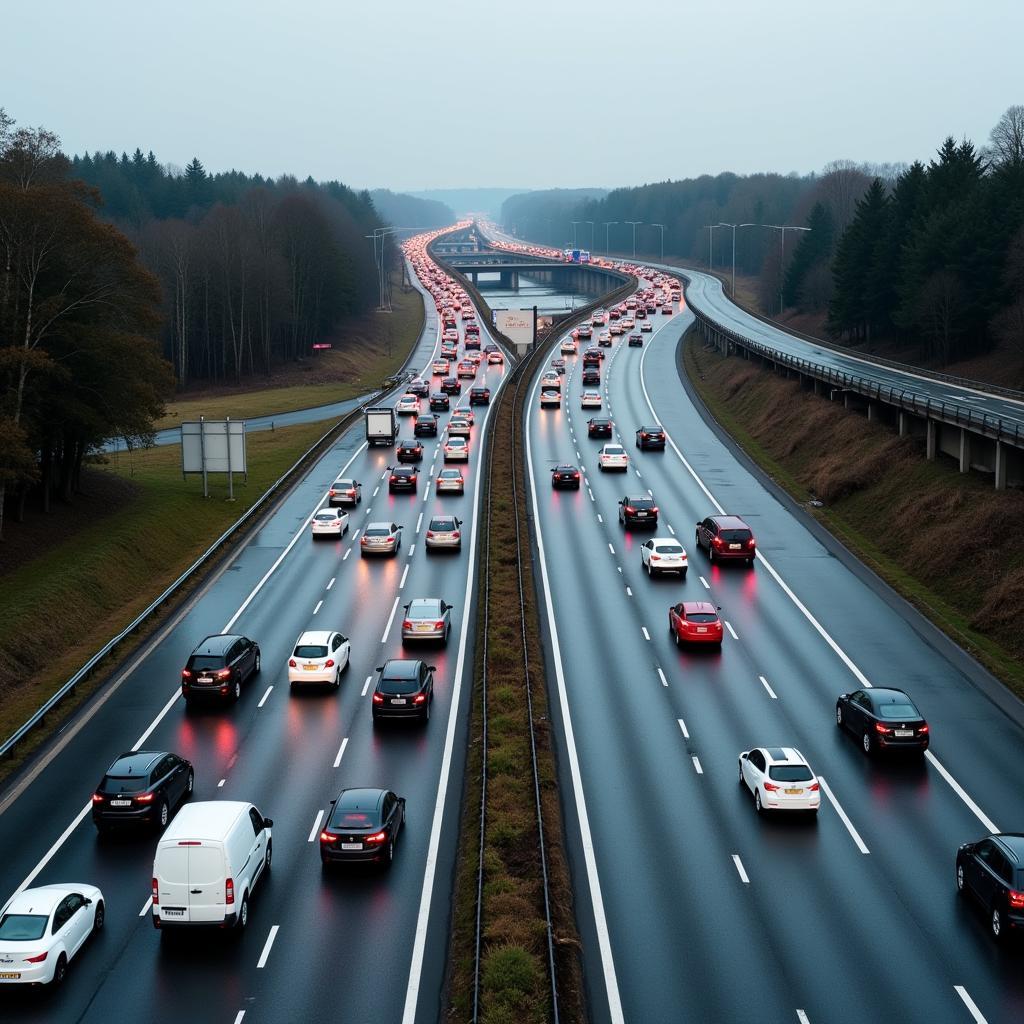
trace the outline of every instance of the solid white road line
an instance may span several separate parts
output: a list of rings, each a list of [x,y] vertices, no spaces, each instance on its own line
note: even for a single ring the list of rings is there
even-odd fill
[[[244,1019],[247,1010],[242,1010],[238,1011],[238,1012],[234,1020],[233,1024],[241,1024]]]
[[[707,580],[703,576],[699,576],[700,581],[705,588],[706,589],[710,589],[710,586]]]
[[[726,620],[724,624],[729,633],[735,641],[739,639],[739,638],[731,624]]]
[[[400,598],[397,594],[383,634],[381,640],[381,644],[386,643],[388,635],[394,620]]]
[[[797,1009],[796,1012],[797,1016],[798,1024],[810,1024],[809,1018],[806,1013],[803,1009]]]
[[[645,640],[650,641],[651,638],[646,627],[642,627],[642,632],[644,636]]]
[[[263,969],[267,962],[275,939],[279,929],[279,925],[272,925],[265,944],[257,965],[257,969]]]
[[[750,884],[749,877],[748,877],[743,864],[738,854],[733,854],[732,859],[741,880],[744,884]]]
[[[668,682],[666,677],[663,671],[660,667],[657,667],[656,670],[661,682],[664,688],[668,686]]]
[[[979,807],[935,756],[931,750],[925,750],[925,756],[929,761],[939,772],[945,780],[988,830],[992,833],[996,833],[1000,831],[995,824]]]
[[[334,769],[339,767],[346,748],[349,741],[348,737],[345,737],[342,741],[339,749],[333,764]]]
[[[399,590],[404,589],[408,573],[410,567],[408,561],[403,570],[403,572],[399,586]]]
[[[777,695],[775,693],[765,677],[762,674],[759,679],[769,695],[773,699],[777,699]]]
[[[325,815],[325,811],[322,809],[318,810],[318,811],[311,830],[308,837],[307,842],[312,843],[318,834]]]
[[[684,720],[680,718],[677,721],[683,734],[684,738],[689,739],[689,733],[686,725]]]
[[[361,693],[361,697],[365,697],[370,684],[372,680],[372,676],[368,676],[365,681]]]
[[[322,599],[317,602],[313,612],[313,616],[317,614],[322,606],[323,601]]]
[[[703,770],[699,760],[697,756],[693,755],[691,759],[695,770],[698,775],[703,775]]]
[[[142,908],[138,916],[140,917],[145,917],[152,907],[152,896],[150,896],[145,903]]]
[[[257,706],[258,709],[263,707],[270,695],[274,687],[273,685],[269,685],[267,689],[259,702]]]
[[[954,989],[967,1008],[976,1024],[987,1024],[987,1021],[964,987],[960,985],[955,985]]]
[[[822,790],[829,800],[838,814],[858,848],[862,854],[869,854],[869,850],[850,820],[846,813],[838,802],[824,778],[818,775],[818,781]]]
[[[330,591],[333,586],[335,582],[336,577],[332,577],[328,584],[326,588],[327,591]]]

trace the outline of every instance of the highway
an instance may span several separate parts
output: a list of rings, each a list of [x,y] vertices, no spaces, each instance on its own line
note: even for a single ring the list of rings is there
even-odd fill
[[[289,493],[263,525],[64,731],[0,804],[4,854],[0,868],[0,891],[10,893],[22,886],[80,880],[100,886],[107,900],[106,928],[73,960],[66,985],[54,995],[5,987],[0,1018],[27,1022],[192,1021],[255,1024],[307,1020],[437,1021],[441,1008],[474,638],[476,539],[482,443],[489,407],[478,407],[464,494],[437,497],[431,479],[442,464],[440,442],[427,437],[418,493],[389,496],[385,477],[394,449],[366,449],[361,421],[341,437]],[[99,840],[87,812],[93,788],[118,752],[135,748],[175,751],[194,763],[196,799],[248,799],[273,820],[274,860],[269,882],[255,892],[247,930],[237,943],[221,932],[164,943],[147,915],[155,840],[153,834]],[[401,603],[433,595],[454,605],[449,646],[405,651],[437,667],[432,717],[424,728],[372,728],[369,695],[377,664],[401,654]],[[407,819],[390,872],[357,869],[321,876],[317,825],[342,786],[389,787],[407,800]],[[246,687],[237,706],[186,711],[179,689],[181,667],[200,638],[223,631],[241,632],[260,642],[263,672]],[[336,628],[352,639],[352,660],[338,692],[289,694],[286,663],[297,635],[306,628]],[[340,473],[363,481],[363,502],[351,513],[351,530],[340,541],[312,541],[307,524]],[[424,521],[441,509],[463,518],[466,542],[459,554],[427,556],[423,542]],[[398,558],[360,559],[358,534],[368,520],[387,519],[405,527]],[[428,319],[409,366],[428,369],[439,343],[438,319],[432,298],[424,292]],[[476,379],[500,389],[506,367],[483,364]],[[411,436],[413,419],[402,418],[400,437]]]
[[[560,765],[591,1007],[595,1021],[714,1022],[1017,1021],[1024,1019],[1024,976],[1017,951],[994,946],[983,914],[957,897],[954,881],[955,848],[992,830],[1020,830],[1024,815],[1018,772],[1024,750],[1024,709],[974,663],[769,485],[701,415],[681,384],[678,343],[693,317],[685,308],[670,319],[659,315],[641,350],[616,339],[601,367],[605,408],[632,460],[628,474],[601,474],[596,465],[600,441],[587,439],[578,357],[570,357],[563,409],[539,409],[536,383],[527,406],[527,451]],[[933,745],[924,761],[869,759],[834,723],[836,695],[873,684],[904,687],[929,719]],[[761,819],[738,779],[737,756],[742,749],[773,745],[797,746],[824,781],[819,821]],[[690,556],[688,577],[650,580],[639,564],[644,532],[626,532],[617,522],[617,499],[650,490],[661,511],[657,536],[677,536]],[[753,527],[760,553],[754,568],[713,565],[694,546],[694,523],[716,511],[741,515]],[[721,652],[679,650],[668,633],[667,609],[681,599],[714,601],[727,627]],[[637,426],[660,421],[670,437],[665,452],[640,452],[633,444]],[[561,461],[581,466],[586,479],[579,492],[552,490],[549,469]]]

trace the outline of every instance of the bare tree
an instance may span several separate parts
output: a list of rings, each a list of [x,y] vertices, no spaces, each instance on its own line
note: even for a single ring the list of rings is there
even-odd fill
[[[1013,105],[1006,110],[990,133],[990,148],[993,161],[999,164],[1019,164],[1024,162],[1024,105]]]
[[[820,194],[831,210],[835,221],[837,232],[839,235],[853,219],[857,202],[862,196],[873,179],[860,167],[851,160],[834,160],[824,166],[819,186]]]

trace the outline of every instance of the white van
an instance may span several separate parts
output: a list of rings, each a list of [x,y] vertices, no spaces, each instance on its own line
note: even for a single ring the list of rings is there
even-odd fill
[[[272,856],[272,821],[247,802],[218,800],[187,804],[178,812],[158,842],[152,877],[152,906],[154,927],[160,929],[188,926],[246,927],[248,913],[248,902],[258,880],[270,869]]]

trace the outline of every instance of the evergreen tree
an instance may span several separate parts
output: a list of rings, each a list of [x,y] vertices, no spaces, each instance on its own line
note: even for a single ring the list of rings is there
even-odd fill
[[[787,306],[800,306],[813,309],[814,303],[809,303],[803,293],[803,286],[811,269],[831,260],[835,241],[835,223],[832,213],[822,202],[816,202],[810,213],[807,224],[811,231],[802,233],[787,270],[783,289],[784,301]]]

